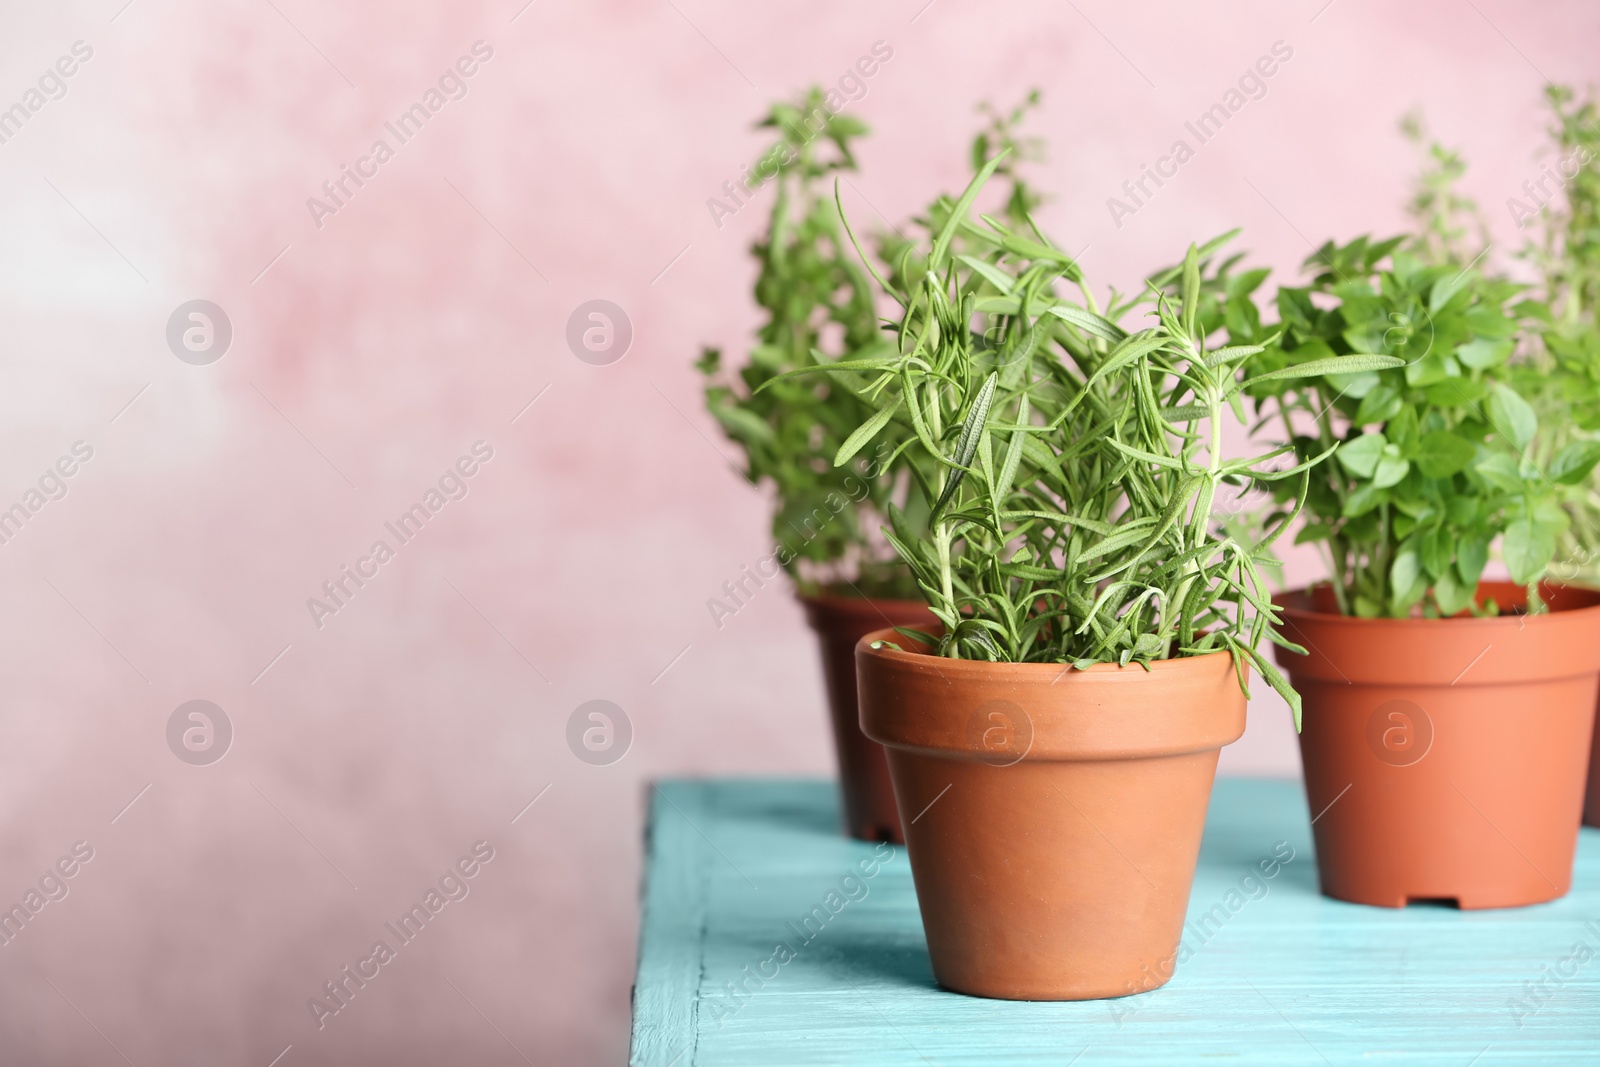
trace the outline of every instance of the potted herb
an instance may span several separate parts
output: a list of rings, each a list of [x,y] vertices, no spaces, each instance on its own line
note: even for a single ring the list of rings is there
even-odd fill
[[[1569,518],[1561,505],[1566,487],[1587,480],[1598,456],[1581,442],[1554,449],[1534,409],[1512,384],[1514,359],[1534,341],[1549,313],[1511,284],[1450,263],[1426,263],[1394,241],[1324,245],[1309,261],[1319,272],[1308,287],[1279,289],[1280,337],[1250,359],[1258,381],[1249,388],[1266,420],[1279,422],[1303,459],[1337,448],[1337,457],[1313,470],[1298,541],[1319,544],[1330,566],[1328,583],[1282,597],[1284,637],[1306,650],[1278,653],[1305,705],[1300,741],[1324,893],[1343,900],[1389,906],[1442,897],[1467,908],[1521,905],[1559,897],[1570,881],[1600,666],[1600,594],[1544,581]],[[1404,359],[1401,367],[1316,379],[1264,381],[1265,373],[1354,351],[1384,351]],[[1511,580],[1484,580],[1485,567],[1497,547]]]
[[[1544,423],[1548,423],[1550,449],[1555,452],[1576,445],[1600,453],[1600,328],[1597,324],[1600,288],[1600,109],[1592,93],[1581,99],[1570,88],[1551,85],[1545,90],[1554,121],[1550,131],[1550,155],[1538,179],[1525,186],[1526,200],[1514,199],[1508,205],[1523,227],[1537,212],[1539,241],[1527,251],[1540,270],[1551,316],[1542,333],[1543,351],[1522,365],[1518,388],[1526,391]],[[1554,575],[1564,580],[1600,584],[1600,479],[1592,476],[1574,482],[1561,501],[1572,523],[1559,542]],[[1583,821],[1600,827],[1600,732],[1596,731]]]
[[[876,433],[870,452],[851,433],[876,410],[860,394],[869,379],[848,370],[892,350],[879,328],[871,280],[847,245],[837,204],[826,194],[825,179],[856,170],[852,142],[867,132],[859,120],[827,111],[822,91],[814,89],[793,104],[776,104],[761,125],[781,134],[756,170],[774,172],[777,188],[767,234],[751,249],[761,268],[754,295],[767,316],[747,366],[730,375],[716,349],[706,349],[698,366],[707,379],[707,407],[747,457],[746,475],[753,483],[770,485],[778,498],[773,517],[774,561],[788,573],[819,641],[839,764],[844,822],[849,834],[867,840],[904,841],[882,748],[859,731],[854,648],[862,634],[886,625],[934,623],[910,573],[881,533],[889,503],[896,503],[906,524],[922,522],[930,502],[899,447],[912,437],[909,428]],[[972,145],[981,160],[999,148],[1011,155],[1001,172],[1011,185],[1004,213],[1017,218],[1039,201],[1013,165],[1016,159],[1036,156],[1038,142],[1018,137],[1017,128],[1039,100],[1036,91],[1007,114],[981,104],[988,121]],[[912,243],[897,231],[889,231],[878,239],[879,259],[892,270],[909,268]],[[793,372],[828,365],[830,378],[793,380]]]
[[[766,316],[747,364],[734,373],[724,367],[719,350],[707,348],[697,365],[706,379],[706,405],[727,435],[744,450],[747,479],[776,493],[771,529],[776,551],[757,571],[773,577],[779,567],[790,576],[820,643],[839,766],[845,828],[854,836],[869,840],[902,840],[882,748],[860,734],[853,649],[861,634],[888,625],[931,622],[908,570],[878,532],[888,503],[907,489],[887,468],[896,440],[886,433],[872,452],[853,453],[842,471],[832,463],[856,426],[873,412],[870,403],[857,397],[850,378],[794,380],[781,377],[789,371],[888,351],[878,327],[872,284],[844,240],[837,208],[823,188],[828,176],[855,169],[852,143],[867,131],[855,117],[828,112],[821,90],[813,90],[794,104],[778,103],[762,123],[780,136],[755,170],[775,172],[776,193],[767,232],[751,249],[760,267],[754,297]],[[740,605],[737,591],[731,603],[714,599],[711,609],[719,624]]]
[[[957,202],[938,205],[939,228],[909,286],[883,284],[900,308],[892,351],[875,359],[868,391],[876,410],[856,433],[863,447],[881,433],[899,433],[933,507],[926,521],[913,525],[891,507],[891,540],[928,600],[942,632],[882,629],[856,647],[863,730],[886,746],[935,974],[943,985],[968,994],[1015,999],[1086,999],[1138,992],[1172,975],[1218,752],[1244,730],[1247,675],[1252,665],[1291,701],[1295,694],[1256,648],[1276,617],[1256,561],[1296,509],[1286,508],[1260,543],[1242,543],[1220,532],[1211,505],[1230,482],[1286,479],[1301,486],[1312,460],[1281,470],[1271,466],[1286,450],[1238,460],[1225,454],[1221,429],[1243,386],[1238,367],[1256,348],[1209,345],[1198,312],[1203,265],[1213,249],[1190,249],[1172,296],[1158,290],[1099,309],[1072,258],[1031,227],[1021,232],[990,216],[970,218],[971,207],[1003,156],[989,161]],[[1389,357],[1351,356],[1274,372],[1276,378],[1394,365]],[[1148,312],[1132,333],[1118,322],[1140,306]],[[1082,303],[1058,295],[1058,282],[1076,283]]]

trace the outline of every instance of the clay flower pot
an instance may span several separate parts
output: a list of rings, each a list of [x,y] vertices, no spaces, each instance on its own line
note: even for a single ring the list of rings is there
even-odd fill
[[[1103,665],[1079,672],[1060,665],[959,661],[871,645],[879,639],[914,646],[886,630],[864,636],[856,650],[863,730],[886,747],[934,972],[941,985],[963,993],[1004,999],[1073,1000],[1120,996],[1154,988],[1170,978],[1177,954],[1219,750],[1244,732],[1246,704],[1228,653],[1157,662],[1149,669]]]
[[[1322,889],[1331,898],[1397,908],[1418,900],[1452,900],[1462,909],[1517,906],[1552,900],[1568,892],[1585,789],[1600,673],[1600,592],[1553,586],[1544,588],[1550,614],[1440,619],[1362,619],[1338,615],[1329,589],[1283,595],[1284,636],[1308,649],[1307,657],[1276,650],[1304,704],[1301,748]],[[1525,604],[1524,590],[1508,582],[1484,582],[1478,592],[1506,610]]]
[[[1588,784],[1583,817],[1583,824],[1600,828],[1600,721],[1597,721],[1597,728],[1595,732],[1589,766]]]
[[[846,832],[859,840],[904,842],[883,749],[861,732],[858,716],[855,645],[865,633],[887,627],[905,626],[926,630],[936,629],[938,622],[921,601],[879,600],[831,595],[800,596],[809,624],[818,635],[840,773],[843,821]]]

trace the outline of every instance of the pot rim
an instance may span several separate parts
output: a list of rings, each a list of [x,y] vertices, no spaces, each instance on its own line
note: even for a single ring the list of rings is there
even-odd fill
[[[1543,583],[1547,593],[1568,603],[1542,615],[1515,614],[1441,619],[1360,618],[1313,609],[1308,588],[1275,596],[1282,615],[1278,633],[1305,649],[1304,656],[1276,646],[1275,657],[1311,707],[1310,687],[1359,685],[1398,687],[1411,692],[1436,688],[1465,690],[1483,687],[1530,685],[1600,672],[1600,589]],[[1510,591],[1520,587],[1508,582],[1485,582],[1479,591]]]
[[[1008,663],[945,659],[934,655],[871,645],[894,637],[894,630],[880,629],[863,636],[856,645],[862,728],[868,737],[890,747],[961,760],[979,760],[1003,767],[1015,762],[1114,761],[1193,755],[1216,750],[1238,739],[1244,731],[1246,703],[1231,650],[1153,662],[1148,670],[1139,665],[1098,664],[1082,671],[1062,663]],[[991,742],[990,724],[1003,727],[1001,748]]]
[[[1312,604],[1314,590],[1332,585],[1325,579],[1311,584],[1275,593],[1272,600],[1285,619],[1312,621],[1314,625],[1343,625],[1376,628],[1383,627],[1413,629],[1419,626],[1460,629],[1516,626],[1519,630],[1528,625],[1546,625],[1560,618],[1572,619],[1585,617],[1587,613],[1600,613],[1600,587],[1577,583],[1541,581],[1540,586],[1544,591],[1566,590],[1585,595],[1593,602],[1581,605],[1553,607],[1549,612],[1537,615],[1518,613],[1484,616],[1461,615],[1443,618],[1404,618],[1382,617],[1370,618],[1318,610]],[[1479,586],[1480,591],[1487,587],[1518,589],[1523,587],[1508,580],[1483,580]]]
[[[795,599],[806,605],[814,605],[827,609],[851,611],[870,605],[901,606],[928,610],[925,601],[900,598],[890,598],[848,595],[835,593],[825,593],[808,594],[800,591],[797,587],[791,586],[791,590]]]
[[[1066,662],[1025,662],[949,659],[928,653],[885,647],[873,647],[873,642],[903,637],[891,627],[869,632],[857,642],[858,651],[894,662],[931,665],[940,673],[951,670],[958,676],[995,675],[1011,674],[1021,680],[1032,681],[1047,675],[1131,674],[1142,675],[1188,670],[1195,671],[1209,670],[1211,661],[1220,656],[1232,657],[1233,653],[1226,648],[1196,656],[1176,657],[1151,661],[1148,667],[1135,661],[1124,667],[1114,663],[1098,663],[1081,670]]]

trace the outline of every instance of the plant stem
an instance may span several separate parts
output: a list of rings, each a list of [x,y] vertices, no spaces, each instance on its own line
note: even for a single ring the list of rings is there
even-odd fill
[[[1211,491],[1206,497],[1213,507],[1223,460],[1222,389],[1213,385],[1207,389],[1205,400],[1211,433],[1208,448],[1208,462],[1206,475]],[[1197,556],[1184,564],[1180,581],[1173,595],[1172,603],[1164,606],[1164,610],[1181,614],[1182,606],[1186,603],[1191,586],[1203,570],[1203,560]],[[1197,507],[1190,523],[1192,543],[1198,545],[1203,542],[1211,514],[1210,506],[1203,512]],[[1188,549],[1180,534],[1179,552]],[[1197,357],[1191,366],[1202,367],[1204,363]]]

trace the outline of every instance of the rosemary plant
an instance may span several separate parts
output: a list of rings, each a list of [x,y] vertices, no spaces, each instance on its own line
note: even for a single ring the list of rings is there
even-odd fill
[[[848,435],[877,409],[863,393],[871,379],[837,369],[845,362],[894,351],[878,328],[871,281],[844,238],[839,207],[824,191],[824,180],[855,170],[852,143],[867,131],[855,118],[828,114],[819,89],[791,104],[777,104],[761,125],[779,130],[782,140],[762,158],[780,162],[768,234],[752,248],[761,268],[754,295],[767,316],[748,364],[733,375],[723,368],[720,351],[707,348],[697,366],[707,378],[706,403],[729,437],[743,448],[749,481],[773,485],[779,501],[772,521],[779,559],[804,591],[831,590],[870,596],[916,599],[920,594],[911,572],[880,532],[891,503],[897,508],[902,526],[925,523],[931,500],[922,489],[927,480],[904,472],[904,466],[919,459],[896,447],[910,439],[909,426],[880,432],[870,453],[852,448],[844,473],[834,464]],[[1041,201],[1013,164],[1017,157],[1036,158],[1042,146],[1016,132],[1039,98],[1035,91],[1007,114],[981,105],[987,123],[974,140],[973,152],[987,159],[992,145],[1011,154],[1001,173],[1010,182],[1007,215],[1020,219]],[[878,238],[880,261],[907,269],[917,258],[914,243],[893,229]],[[791,372],[827,365],[834,369],[829,379],[797,378]],[[950,202],[941,200],[918,224],[927,229]]]
[[[990,158],[957,202],[943,204],[921,276],[905,286],[878,279],[899,307],[892,350],[820,369],[872,377],[864,394],[876,407],[835,457],[842,463],[884,434],[898,435],[897,451],[921,454],[910,466],[934,504],[928,523],[914,528],[892,507],[889,539],[913,573],[945,633],[929,640],[941,656],[994,661],[1124,665],[1229,650],[1243,687],[1252,663],[1298,712],[1299,699],[1258,647],[1263,637],[1284,643],[1271,627],[1278,614],[1258,568],[1259,554],[1292,520],[1297,507],[1287,509],[1261,543],[1242,543],[1220,530],[1211,510],[1219,488],[1228,483],[1291,481],[1303,489],[1319,455],[1286,467],[1273,465],[1291,446],[1249,458],[1231,458],[1222,444],[1226,418],[1242,416],[1240,366],[1259,346],[1210,345],[1200,320],[1202,263],[1215,249],[1190,247],[1172,296],[1157,286],[1132,301],[1115,297],[1101,310],[1074,259],[1036,231],[1023,235],[993,216],[969,217],[984,185],[1005,157]],[[1382,355],[1348,355],[1265,372],[1254,383],[1383,369],[1399,361]],[[1147,321],[1131,331],[1117,321],[1142,305]],[[1078,303],[1056,293],[1061,282],[1077,286]]]

